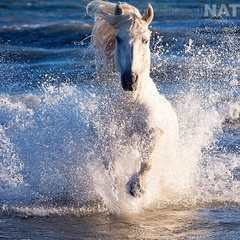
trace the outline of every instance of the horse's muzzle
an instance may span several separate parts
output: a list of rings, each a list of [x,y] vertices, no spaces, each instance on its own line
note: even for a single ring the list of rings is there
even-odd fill
[[[136,74],[127,72],[127,73],[122,74],[121,77],[121,81],[123,89],[123,90],[128,91],[135,91],[137,89],[138,83],[138,75]]]

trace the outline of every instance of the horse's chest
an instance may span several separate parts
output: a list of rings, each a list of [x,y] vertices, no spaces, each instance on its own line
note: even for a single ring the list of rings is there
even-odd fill
[[[121,114],[121,118],[124,119],[124,126],[126,134],[130,137],[134,134],[141,134],[147,131],[147,127],[148,115],[146,109],[142,106],[137,104],[133,106],[131,105],[125,108],[125,109],[124,113]]]
[[[131,145],[136,147],[139,151],[141,155],[142,160],[147,159],[152,148],[154,141],[154,132],[149,130],[148,125],[148,112],[146,108],[141,105],[137,105],[133,108],[128,108],[128,111],[125,111],[125,119],[124,130],[125,140],[128,145]]]

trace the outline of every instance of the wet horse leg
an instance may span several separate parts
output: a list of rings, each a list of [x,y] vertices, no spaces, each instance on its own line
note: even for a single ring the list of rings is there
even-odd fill
[[[159,129],[158,128],[156,132],[155,130],[155,137],[153,147],[152,146],[151,152],[148,159],[141,162],[141,164],[140,169],[138,173],[134,174],[129,182],[129,193],[135,197],[140,197],[144,194],[146,187],[146,178],[148,173],[151,169],[151,167],[153,156],[152,158],[156,145],[156,144],[160,138],[164,133],[163,130]]]

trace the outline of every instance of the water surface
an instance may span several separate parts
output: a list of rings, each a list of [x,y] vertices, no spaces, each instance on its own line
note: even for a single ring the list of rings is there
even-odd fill
[[[96,77],[94,55],[89,36],[93,25],[93,20],[85,14],[86,1],[33,0],[11,1],[3,0],[0,4],[0,179],[0,239],[7,239],[238,239],[240,224],[239,212],[240,178],[240,107],[239,84],[240,63],[239,46],[239,10],[237,16],[204,17],[205,1],[196,2],[176,1],[151,2],[155,10],[154,20],[151,24],[152,36],[151,48],[152,54],[151,75],[159,90],[172,104],[178,116],[180,129],[181,149],[178,156],[182,164],[178,166],[172,165],[171,172],[165,171],[165,178],[171,179],[171,184],[162,183],[159,187],[159,191],[153,194],[151,199],[136,200],[123,191],[116,191],[113,179],[124,185],[128,178],[128,173],[137,163],[137,155],[133,146],[126,145],[118,122],[128,123],[117,110],[113,111],[108,97],[103,96],[103,87],[118,89],[119,84],[116,78],[108,83],[99,82]],[[115,154],[113,146],[121,148],[128,154],[122,155],[123,163],[119,163],[118,175],[109,174],[103,167],[102,161]],[[112,118],[112,125],[107,127],[99,123],[103,116],[102,109]],[[105,137],[105,129],[118,136],[110,146]],[[143,12],[148,2],[135,0],[130,2]],[[206,4],[216,4],[219,8],[221,3],[209,0]],[[224,4],[237,3],[225,0]]]

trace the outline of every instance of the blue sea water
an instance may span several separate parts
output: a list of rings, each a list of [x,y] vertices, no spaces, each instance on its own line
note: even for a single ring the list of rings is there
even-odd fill
[[[154,19],[150,27],[152,32],[151,49],[151,75],[159,90],[172,104],[177,114],[180,130],[181,152],[178,157],[182,159],[182,166],[175,166],[180,171],[172,186],[164,185],[158,187],[161,197],[149,205],[143,202],[121,197],[110,181],[115,178],[126,182],[127,167],[116,177],[106,172],[101,161],[114,154],[114,145],[128,151],[124,156],[129,162],[129,169],[136,161],[135,151],[130,152],[120,133],[112,146],[104,137],[106,126],[102,125],[101,119],[104,115],[100,109],[104,109],[112,120],[112,126],[106,127],[115,132],[119,120],[124,121],[118,111],[111,112],[111,102],[102,93],[103,86],[111,88],[113,83],[103,83],[96,78],[94,52],[90,39],[93,20],[85,14],[85,7],[88,1],[32,0],[1,0],[0,5],[0,207],[0,239],[237,239],[240,232],[240,206],[240,104],[239,77],[240,71],[239,30],[240,6],[237,10],[235,17],[229,4],[238,4],[238,1],[202,1],[196,2],[180,1],[151,1],[155,11]],[[219,13],[221,6],[229,12],[218,16],[206,15],[206,6],[215,6]],[[129,2],[144,12],[147,2],[134,0]],[[177,194],[171,189],[182,186],[187,191]],[[134,207],[129,207],[129,202],[134,202]]]

